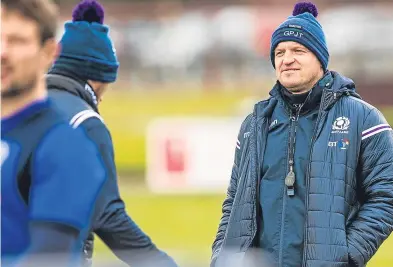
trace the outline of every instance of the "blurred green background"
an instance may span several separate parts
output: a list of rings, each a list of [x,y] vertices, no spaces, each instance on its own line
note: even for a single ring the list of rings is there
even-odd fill
[[[145,165],[145,139],[146,127],[151,120],[156,117],[169,115],[173,116],[180,115],[234,115],[234,111],[238,109],[242,102],[250,93],[245,91],[221,92],[213,90],[208,92],[190,90],[189,93],[173,91],[151,91],[147,94],[142,92],[136,93],[117,91],[109,92],[101,105],[101,112],[112,133],[115,146],[115,154],[119,172],[122,196],[127,206],[127,210],[131,216],[152,239],[161,248],[168,252],[181,264],[200,264],[204,267],[208,265],[211,252],[210,248],[215,236],[221,213],[221,205],[226,193],[215,195],[158,195],[150,193],[145,187],[143,180]],[[368,266],[375,267],[391,267],[393,260],[393,238],[386,241]],[[104,261],[116,260],[110,251],[99,241],[96,246],[95,257],[97,261]],[[393,124],[393,108],[380,108],[390,123]],[[268,92],[262,92],[258,95],[262,98]]]
[[[223,92],[218,90],[212,89],[208,91],[195,90],[191,88],[183,88],[179,91],[175,90],[159,90],[133,91],[119,90],[107,93],[100,107],[102,115],[111,132],[116,151],[116,161],[119,172],[125,174],[143,173],[146,164],[145,149],[146,127],[155,118],[165,116],[207,116],[211,117],[216,116],[226,116],[235,115],[241,104],[243,99],[247,99],[250,93],[247,86],[244,90]],[[268,94],[265,91],[263,95]]]

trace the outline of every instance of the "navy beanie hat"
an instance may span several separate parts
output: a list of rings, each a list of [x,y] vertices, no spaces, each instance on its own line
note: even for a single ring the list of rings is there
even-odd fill
[[[52,66],[52,70],[62,70],[77,74],[80,78],[107,83],[116,81],[119,64],[116,56],[116,52],[109,35],[109,26],[103,25],[104,15],[104,11],[102,6],[94,0],[84,0],[75,7],[73,11],[73,21],[65,23],[65,32],[60,41],[61,47],[61,51],[59,56]]]
[[[318,11],[315,5],[309,2],[300,2],[295,5],[292,16],[289,16],[274,32],[271,39],[271,48],[270,52],[272,65],[275,69],[274,59],[275,60],[274,50],[280,42],[287,41],[293,41],[302,44],[315,54],[321,63],[324,71],[326,71],[329,59],[329,54],[324,33],[322,27],[316,19]]]

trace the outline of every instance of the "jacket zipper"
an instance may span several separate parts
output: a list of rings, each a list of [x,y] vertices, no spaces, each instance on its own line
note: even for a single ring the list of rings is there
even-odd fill
[[[286,209],[287,196],[292,196],[295,194],[294,190],[295,176],[293,166],[294,168],[294,157],[295,147],[296,129],[301,110],[302,106],[300,106],[294,115],[292,109],[290,111],[290,130],[289,134],[288,155],[287,166],[288,173],[285,179],[285,183],[283,193],[283,205],[281,221],[280,239],[279,254],[279,266],[282,266],[282,259],[283,261],[282,252],[283,248],[282,244],[284,237],[284,224]]]
[[[308,235],[307,231],[308,225],[308,215],[309,195],[309,191],[310,187],[309,183],[311,168],[311,163],[313,147],[315,142],[316,136],[318,130],[319,122],[321,118],[322,110],[324,105],[323,104],[325,97],[325,91],[324,89],[322,94],[320,106],[316,123],[315,122],[315,127],[313,135],[309,152],[309,162],[307,170],[306,179],[306,184],[305,205],[305,215],[304,232],[304,236],[303,241],[304,239],[303,256],[302,267],[306,267],[307,255],[307,239]],[[336,99],[336,95],[334,95],[334,99]]]

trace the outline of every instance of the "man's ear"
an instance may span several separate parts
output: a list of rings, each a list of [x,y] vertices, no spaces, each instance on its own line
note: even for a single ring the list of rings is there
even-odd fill
[[[99,102],[101,101],[104,94],[109,86],[109,83],[98,82],[96,81],[88,80],[89,85],[92,87],[98,99],[98,103]]]
[[[61,52],[62,47],[60,42],[57,42],[56,52],[54,60],[56,60],[59,56]]]
[[[61,46],[54,38],[50,38],[52,39],[49,39],[44,43],[42,51],[43,53],[43,64],[44,64],[46,69],[47,69],[52,65],[59,55],[61,50]]]

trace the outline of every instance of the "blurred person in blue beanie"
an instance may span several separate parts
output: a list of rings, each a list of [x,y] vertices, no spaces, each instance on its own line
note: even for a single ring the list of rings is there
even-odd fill
[[[242,123],[237,141],[231,178],[226,197],[222,207],[222,216],[212,248],[211,267],[227,266],[234,259],[247,260],[247,266],[271,266],[288,267],[311,266],[315,267],[330,266],[365,266],[393,229],[393,130],[379,110],[362,100],[356,92],[356,86],[352,80],[328,69],[329,53],[323,29],[317,20],[318,11],[316,6],[308,1],[295,4],[293,12],[272,34],[270,55],[277,79],[268,99],[256,104],[253,111]]]
[[[96,0],[84,0],[74,8],[71,21],[65,23],[65,31],[60,41],[61,52],[46,76],[46,80],[49,91],[49,95],[56,105],[68,116],[69,124],[74,128],[82,129],[91,140],[96,144],[105,166],[108,179],[103,188],[104,198],[101,203],[105,208],[98,220],[94,222],[89,236],[85,243],[83,251],[84,257],[84,266],[91,266],[92,260],[94,237],[93,233],[97,234],[112,251],[125,263],[131,266],[150,267],[156,266],[173,267],[177,266],[173,259],[157,248],[150,238],[144,233],[125,211],[125,205],[120,196],[114,157],[114,150],[111,136],[109,131],[98,111],[98,105],[109,84],[116,81],[119,66],[114,45],[109,35],[109,26],[104,24],[104,9]]]
[[[87,83],[95,92],[88,92],[93,95],[93,107],[97,105],[109,84],[116,81],[119,65],[116,54],[116,51],[109,35],[109,26],[103,24],[104,18],[104,11],[98,2],[86,0],[81,2],[73,11],[73,20],[65,23],[65,31],[60,41],[61,51],[57,59],[49,71],[49,74],[56,74],[65,76],[80,81]]]

